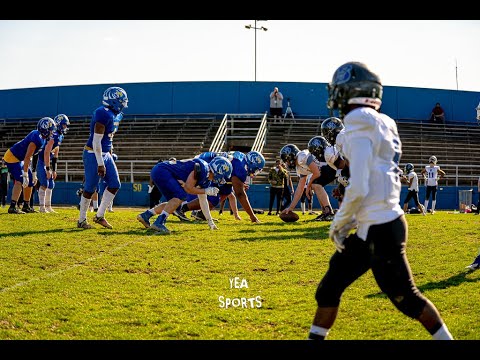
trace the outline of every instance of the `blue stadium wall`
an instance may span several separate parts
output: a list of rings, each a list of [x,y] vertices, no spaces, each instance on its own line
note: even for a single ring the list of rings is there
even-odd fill
[[[72,117],[81,116],[90,116],[93,110],[100,105],[103,92],[108,86],[120,86],[127,90],[130,102],[125,116],[161,114],[185,114],[262,113],[269,110],[269,94],[274,86],[278,86],[285,98],[284,104],[286,108],[286,99],[290,97],[292,108],[296,117],[324,118],[329,116],[326,106],[327,96],[326,83],[260,82],[250,82],[232,81],[230,82],[187,82],[135,83],[88,85],[0,90],[0,120],[12,121],[28,118],[40,118],[44,116],[54,116],[59,113],[65,113]],[[446,122],[476,123],[476,108],[480,100],[480,92],[419,88],[384,86],[382,111],[397,120],[426,121],[435,103],[440,102],[446,113]],[[148,206],[147,183],[124,183],[115,200],[117,206]],[[78,197],[74,194],[80,184],[56,182],[56,188],[53,194],[53,203],[77,205]],[[458,191],[470,188],[444,187],[438,192],[437,209],[451,209],[458,208]],[[249,191],[249,198],[254,208],[268,208],[269,193],[265,185],[254,185]],[[472,191],[474,203],[479,198],[475,187]],[[424,188],[420,189],[420,199],[424,200]],[[406,187],[403,187],[401,200],[406,196]],[[336,202],[333,198],[333,206],[337,206]],[[326,188],[331,193],[331,187]]]
[[[269,110],[269,92],[277,85],[286,99],[290,97],[292,110],[297,117],[328,117],[326,105],[327,97],[326,83],[262,82],[229,81],[231,82],[171,82],[111,84],[69,86],[0,90],[0,119],[12,120],[26,118],[38,118],[64,113],[70,116],[90,116],[93,110],[100,105],[103,92],[108,86],[117,85],[123,87],[127,92],[130,100],[126,115],[176,114],[199,113],[262,113]],[[427,120],[435,103],[440,102],[445,111],[447,122],[476,123],[476,107],[480,100],[480,92],[419,88],[384,86],[382,111],[397,120],[414,120],[423,121]]]
[[[148,208],[149,204],[148,183],[123,183],[121,188],[114,199],[114,206],[127,207],[139,207]],[[443,187],[439,186],[437,197],[436,210],[455,209],[459,209],[459,191],[471,191],[472,197],[472,203],[476,205],[478,200],[478,193],[477,188],[448,186]],[[52,194],[52,204],[59,204],[76,206],[80,199],[76,194],[81,184],[74,182],[55,182],[55,189]],[[265,184],[256,184],[251,186],[247,192],[252,207],[256,209],[268,209],[269,203],[269,187]],[[406,186],[402,186],[400,201],[402,206],[408,191]],[[425,197],[425,186],[420,186],[419,193],[419,198],[422,204]],[[9,203],[14,182],[10,182],[7,203]],[[331,185],[327,185],[325,188],[330,195],[335,186]],[[331,203],[334,208],[338,208],[338,203],[335,199],[331,197]],[[314,209],[320,209],[320,205],[315,197],[314,202]],[[36,191],[34,197],[34,203],[38,205],[38,196]],[[409,204],[409,208],[414,207],[413,199]],[[300,202],[296,206],[297,210],[300,210]],[[240,203],[238,203],[239,208],[242,208]],[[103,193],[101,189],[100,195]],[[430,201],[429,207],[432,205]]]

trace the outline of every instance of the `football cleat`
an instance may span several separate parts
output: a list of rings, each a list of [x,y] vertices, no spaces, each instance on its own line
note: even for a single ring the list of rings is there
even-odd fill
[[[57,213],[52,207],[48,207],[44,210],[46,210],[46,212],[51,213]]]
[[[137,220],[143,224],[145,228],[150,228],[151,224],[150,226],[149,218],[147,212],[145,212],[138,215],[137,216]]]
[[[8,213],[11,214],[25,214],[25,212],[15,207],[11,207],[8,209]]]
[[[107,220],[103,217],[98,217],[96,214],[95,217],[93,219],[94,222],[99,224],[106,228],[111,229],[113,228],[111,224],[109,224]]]
[[[173,212],[173,215],[177,217],[182,221],[186,222],[190,222],[190,219],[187,218],[185,214],[181,209],[178,209]]]
[[[37,213],[37,212],[34,208],[27,206],[23,206],[22,211],[25,213]]]
[[[161,224],[157,226],[156,225],[152,225],[151,228],[155,230],[156,230],[155,235],[160,235],[169,234],[172,232],[163,224]]]
[[[86,219],[80,222],[77,222],[77,228],[90,229],[92,228],[92,225],[88,224]]]
[[[472,271],[476,270],[480,268],[480,263],[476,262],[475,262],[471,264],[466,267],[466,269],[468,269]]]

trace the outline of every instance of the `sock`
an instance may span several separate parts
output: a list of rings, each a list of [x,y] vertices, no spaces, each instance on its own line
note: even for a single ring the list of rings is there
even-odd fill
[[[89,199],[85,198],[82,194],[80,202],[80,213],[78,222],[80,223],[81,222],[85,220],[86,220],[87,216],[86,215],[91,199]]]
[[[45,188],[44,190],[41,186],[38,191],[39,202],[39,206],[41,207],[45,207]]]
[[[12,208],[16,208],[17,204],[17,201],[13,200],[11,200],[10,208],[11,207]]]
[[[99,207],[98,206],[97,216],[98,218],[103,217],[105,213],[107,208],[109,205],[113,200],[115,196],[115,194],[113,194],[109,191],[105,190],[102,197],[102,200]]]
[[[148,210],[147,209],[147,214],[149,217],[150,218],[152,216],[156,215],[155,208],[156,207],[152,208]]]
[[[432,211],[436,210],[435,209],[436,204],[436,200],[433,200],[432,203]]]
[[[425,200],[424,205],[426,211],[428,208],[428,200]]]
[[[185,212],[189,211],[187,204],[188,203],[184,203],[183,205],[182,203],[181,210],[184,214]]]
[[[309,335],[308,338],[310,340],[324,340],[328,334],[329,331],[330,330],[325,328],[314,325],[312,325],[310,329]]]
[[[443,324],[433,335],[432,333],[432,338],[435,340],[453,340],[453,338],[445,324]]]
[[[303,201],[301,204],[302,214],[306,213],[305,212],[305,204]]]
[[[92,201],[93,203],[93,207],[94,209],[98,209],[98,200],[94,200]]]
[[[47,208],[51,207],[52,191],[52,189],[48,188],[46,189],[45,190],[45,205]]]

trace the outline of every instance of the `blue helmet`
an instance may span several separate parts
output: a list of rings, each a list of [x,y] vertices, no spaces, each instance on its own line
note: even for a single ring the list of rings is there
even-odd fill
[[[111,87],[106,89],[103,95],[103,99],[102,104],[106,106],[112,110],[116,113],[120,113],[123,109],[128,107],[128,99],[127,94],[125,90],[119,87]]]
[[[214,176],[214,180],[213,181],[219,184],[225,184],[227,179],[231,177],[233,171],[233,167],[230,161],[226,158],[222,156],[216,156],[209,164],[209,169],[213,172]]]
[[[251,151],[246,154],[247,169],[248,175],[253,176],[251,177],[255,176],[260,173],[263,169],[265,165],[265,159],[263,155],[259,152],[255,151]]]
[[[69,127],[70,123],[68,116],[64,114],[58,114],[54,119],[54,121],[56,125],[57,132],[64,135],[66,134],[68,130],[68,125]],[[65,128],[64,126],[65,124]]]
[[[39,121],[37,125],[37,129],[40,133],[43,138],[46,139],[50,139],[51,136],[56,127],[56,125],[53,119],[49,117],[44,117],[39,120]]]

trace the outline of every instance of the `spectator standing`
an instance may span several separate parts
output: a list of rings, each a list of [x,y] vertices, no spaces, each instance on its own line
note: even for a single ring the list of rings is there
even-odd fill
[[[441,124],[445,123],[445,114],[443,109],[440,104],[440,103],[437,102],[431,113],[430,120],[433,123],[441,123]]]
[[[270,116],[274,118],[274,122],[276,122],[277,117],[278,118],[280,122],[282,118],[283,108],[283,96],[281,92],[279,91],[278,87],[274,87],[274,89],[270,94]]]
[[[281,160],[277,159],[274,167],[271,168],[269,172],[268,179],[270,186],[269,211],[267,215],[272,215],[273,204],[276,198],[277,203],[276,214],[277,215],[279,214],[282,201],[283,194],[284,188],[284,183],[286,183],[288,175],[287,171],[281,166]]]

